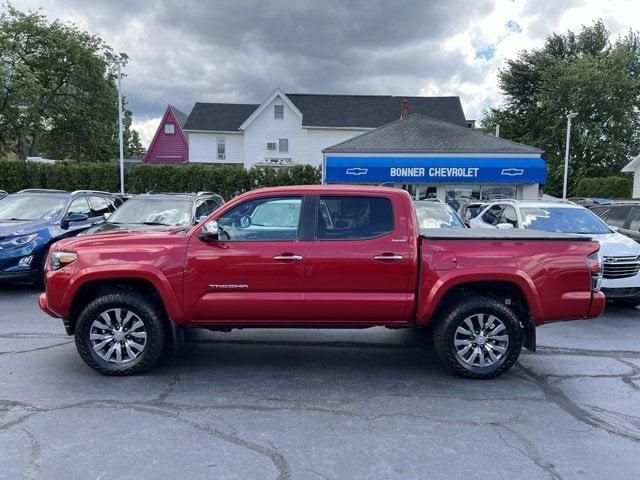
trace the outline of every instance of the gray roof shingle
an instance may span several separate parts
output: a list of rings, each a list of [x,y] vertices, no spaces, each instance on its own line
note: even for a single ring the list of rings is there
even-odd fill
[[[285,94],[302,113],[304,126],[337,127],[359,127],[376,128],[394,121],[399,118],[402,100],[407,99],[409,113],[418,113],[462,126],[466,126],[466,120],[459,97],[417,97],[374,95],[336,95],[314,94]]]
[[[184,125],[188,117],[188,115],[181,111],[171,105],[169,105],[170,110],[171,109],[174,116],[176,120],[181,128],[184,128]]]
[[[338,127],[376,128],[396,120],[400,116],[401,103],[405,97],[408,101],[409,113],[419,113],[461,126],[466,126],[466,121],[459,97],[410,97],[377,95],[285,94],[303,114],[303,126],[328,127]],[[253,104],[198,103],[194,106],[184,126],[185,130],[222,131],[238,131],[243,122],[260,106]]]
[[[255,104],[237,104],[215,103],[206,103],[196,102],[184,126],[184,130],[221,131],[237,131],[241,124],[260,106]]]
[[[536,148],[479,132],[473,129],[445,122],[419,114],[412,114],[404,118],[335,145],[324,149],[324,153],[424,153],[445,151],[449,152],[472,153],[524,153],[539,154],[543,152]]]

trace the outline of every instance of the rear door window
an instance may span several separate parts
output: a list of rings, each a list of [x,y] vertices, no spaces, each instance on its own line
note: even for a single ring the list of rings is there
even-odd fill
[[[630,230],[636,232],[640,232],[640,207],[637,207],[633,209],[634,211],[630,222],[629,229]]]
[[[628,216],[632,206],[621,206],[619,207],[610,207],[606,215],[605,221],[608,225],[623,228],[626,222]]]
[[[392,201],[388,198],[370,197],[323,196],[319,200],[319,207],[316,222],[316,239],[321,240],[345,240],[368,239],[378,237],[390,233],[394,230],[394,222]]]
[[[108,213],[112,212],[109,207],[107,200],[103,197],[99,197],[93,196],[89,198],[89,202],[91,209],[91,217],[98,217]]]

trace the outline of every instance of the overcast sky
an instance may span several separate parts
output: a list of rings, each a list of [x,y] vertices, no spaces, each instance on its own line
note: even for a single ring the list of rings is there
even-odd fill
[[[640,26],[640,0],[441,0],[437,1],[371,0],[334,1],[330,0],[191,1],[168,0],[143,1],[131,0],[13,0],[13,5],[21,9],[41,8],[47,16],[74,23],[84,30],[97,34],[117,51],[127,52],[131,59],[122,86],[134,115],[134,124],[147,146],[167,103],[189,113],[195,101],[241,102],[260,103],[278,86],[286,92],[416,95],[460,95],[467,118],[480,118],[485,109],[501,102],[495,74],[506,59],[512,58],[521,50],[540,46],[548,34],[573,29],[601,18],[614,36]]]

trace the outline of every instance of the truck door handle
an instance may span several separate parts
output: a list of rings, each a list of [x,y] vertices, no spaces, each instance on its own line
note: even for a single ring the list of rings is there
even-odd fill
[[[303,259],[303,256],[295,254],[283,254],[281,255],[277,255],[273,257],[274,260],[281,261],[299,261]]]
[[[403,256],[395,254],[384,254],[382,255],[377,255],[373,257],[374,260],[379,261],[401,261],[403,258]]]

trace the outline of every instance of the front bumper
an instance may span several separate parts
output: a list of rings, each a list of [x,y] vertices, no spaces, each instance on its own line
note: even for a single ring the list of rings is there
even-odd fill
[[[592,293],[592,298],[591,305],[587,314],[586,318],[596,318],[600,316],[604,312],[606,300],[606,295],[601,291]]]
[[[623,287],[621,288],[602,288],[602,291],[606,296],[608,300],[640,301],[640,287]]]
[[[47,297],[46,293],[42,293],[38,299],[38,305],[41,310],[48,315],[55,318],[62,318],[65,330],[68,335],[73,335],[74,331],[73,327],[70,322],[68,318],[65,318],[50,307],[47,301]]]
[[[48,306],[47,300],[46,293],[41,293],[38,299],[38,305],[41,310],[48,315],[56,318],[60,318],[60,315],[58,314]]]
[[[28,282],[32,282],[37,280],[40,273],[38,269],[32,269],[30,270],[10,271],[8,272],[4,271],[0,271],[0,282],[22,282],[26,281]]]

